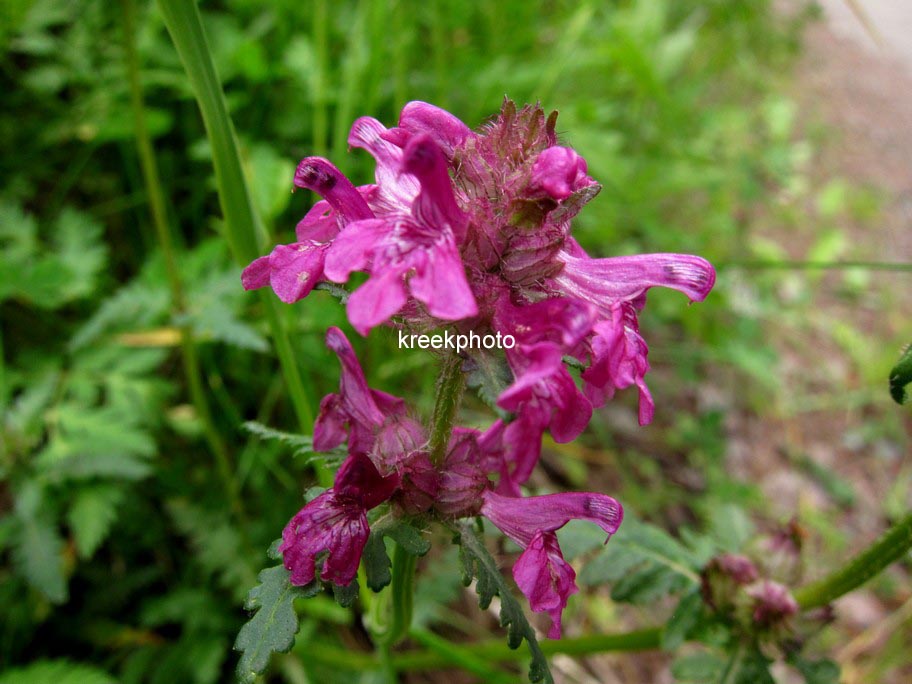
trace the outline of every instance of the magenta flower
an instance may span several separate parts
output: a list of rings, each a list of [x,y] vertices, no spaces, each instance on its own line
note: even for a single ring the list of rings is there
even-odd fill
[[[326,199],[316,204],[298,225],[296,231],[298,242],[276,246],[270,255],[256,259],[242,272],[242,285],[248,290],[270,285],[278,297],[285,303],[292,303],[301,299],[311,292],[317,283],[324,279],[324,263],[330,242],[347,222],[366,219],[373,215],[361,193],[338,169],[325,159],[314,157],[305,159],[299,164],[295,176],[295,186],[311,189]]]
[[[355,454],[346,459],[336,476],[334,486],[311,501],[293,517],[284,530],[278,551],[282,554],[285,567],[290,571],[291,584],[302,586],[315,580],[317,562],[325,554],[319,578],[345,587],[355,578],[363,549],[369,535],[366,512],[391,497],[400,483],[397,474],[383,478],[367,457]]]
[[[537,612],[547,612],[552,621],[548,638],[560,638],[562,612],[570,595],[578,591],[575,581],[575,571],[563,558],[555,532],[573,519],[587,520],[600,526],[610,538],[618,529],[623,517],[623,509],[616,500],[606,495],[587,493],[568,493],[520,498],[508,497],[487,490],[484,494],[481,513],[524,550],[514,566],[513,573],[517,585],[528,599],[533,610]]]
[[[478,311],[456,243],[465,235],[466,218],[455,202],[443,153],[428,135],[419,135],[412,138],[402,152],[399,174],[411,174],[418,182],[421,190],[413,197],[397,183],[377,218],[352,223],[336,238],[328,251],[325,269],[327,277],[337,282],[345,282],[353,271],[366,269],[372,274],[369,280],[351,295],[347,309],[351,323],[362,335],[400,311],[407,301],[409,292],[426,307],[429,315],[445,320],[459,320],[475,315]],[[378,160],[378,170],[388,158],[386,146],[382,146],[384,153]],[[410,204],[399,203],[402,199],[411,200]]]

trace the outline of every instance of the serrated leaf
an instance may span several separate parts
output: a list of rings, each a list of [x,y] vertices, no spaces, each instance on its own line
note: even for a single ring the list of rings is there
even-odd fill
[[[63,559],[63,542],[55,523],[48,514],[44,499],[43,493],[39,487],[29,484],[18,493],[15,508],[15,515],[18,522],[16,538],[13,555],[21,575],[33,587],[46,596],[49,601],[60,604],[66,602],[68,598],[67,580],[64,574]]]
[[[356,578],[346,586],[342,586],[334,584],[332,585],[333,595],[336,602],[343,608],[348,608],[352,605],[359,594],[359,584]]]
[[[243,424],[243,428],[263,440],[277,441],[292,448],[294,456],[303,458],[307,462],[317,461],[326,463],[330,465],[341,463],[347,455],[347,451],[336,449],[326,452],[318,452],[313,449],[313,440],[311,436],[281,431],[254,421],[248,421]]]
[[[69,510],[67,519],[73,534],[77,552],[82,559],[89,559],[108,534],[117,516],[117,509],[123,499],[123,490],[108,486],[98,486],[80,490],[75,496]]]
[[[92,666],[60,660],[39,661],[23,667],[9,669],[0,674],[0,684],[47,684],[53,682],[53,684],[116,684],[116,679],[103,670]]]
[[[430,550],[431,546],[430,541],[424,538],[420,530],[403,521],[396,521],[391,525],[386,525],[380,526],[382,533],[397,542],[405,551],[411,555],[420,557],[425,555]]]
[[[469,523],[463,522],[458,527],[458,538],[463,569],[463,580],[467,586],[474,577],[480,606],[485,609],[489,606],[494,596],[499,596],[501,605],[500,618],[501,626],[507,628],[509,648],[515,649],[526,639],[532,658],[528,678],[532,682],[543,682],[553,684],[553,679],[546,659],[539,645],[534,631],[526,618],[521,606],[508,587],[496,563],[487,550],[482,540],[477,536]]]
[[[612,598],[617,601],[636,603],[650,603],[670,593],[678,593],[699,584],[698,568],[699,562],[693,553],[670,535],[656,526],[641,522],[628,514],[618,533],[614,535],[605,549],[588,562],[580,574],[581,583],[591,586],[613,583]]]
[[[699,589],[695,589],[688,593],[680,600],[671,617],[666,624],[662,633],[662,649],[668,651],[673,651],[684,642],[700,620],[703,602]]]
[[[502,409],[497,406],[497,399],[502,393],[513,381],[513,375],[502,350],[487,351],[483,350],[471,350],[470,356],[464,361],[463,370],[467,373],[466,380],[468,387],[474,389],[482,400],[500,414],[505,415]]]
[[[287,652],[292,646],[299,627],[298,618],[293,605],[295,599],[315,595],[319,589],[319,584],[315,583],[306,588],[293,586],[289,580],[290,572],[281,565],[266,569],[259,573],[257,586],[249,591],[245,605],[246,610],[257,610],[252,618],[241,628],[233,647],[242,653],[237,666],[237,674],[240,682],[247,684],[251,683],[267,668],[272,652]]]
[[[391,561],[387,552],[382,533],[372,531],[365,546],[362,557],[362,561],[364,568],[368,587],[375,593],[380,591],[391,583]]]
[[[891,371],[889,376],[890,392],[894,401],[900,404],[904,404],[908,398],[906,387],[912,380],[912,343],[904,351],[900,359]]]
[[[717,682],[725,668],[726,662],[714,653],[703,651],[676,658],[671,665],[671,672],[676,681],[682,684],[700,684]]]

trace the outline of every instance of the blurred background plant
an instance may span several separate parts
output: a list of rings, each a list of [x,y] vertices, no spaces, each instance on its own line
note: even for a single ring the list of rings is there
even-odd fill
[[[909,413],[890,405],[885,380],[910,329],[896,290],[909,282],[881,277],[879,267],[817,268],[833,261],[882,261],[876,229],[891,201],[888,191],[823,165],[834,134],[811,113],[797,66],[813,10],[796,2],[776,11],[767,0],[635,0],[611,2],[310,2],[227,0],[201,3],[204,25],[239,140],[264,245],[286,241],[314,197],[290,193],[294,165],[303,155],[327,155],[358,183],[369,180],[369,156],[345,151],[348,125],[362,113],[392,124],[404,101],[426,99],[479,126],[505,96],[560,110],[559,126],[605,188],[582,216],[576,234],[593,255],[672,251],[702,254],[719,266],[719,283],[701,310],[683,310],[675,293],[656,292],[642,324],[652,348],[651,385],[660,409],[653,427],[635,428],[634,396],[623,396],[573,445],[548,445],[536,487],[597,488],[620,499],[636,520],[601,552],[584,530],[570,525],[561,540],[569,555],[594,555],[581,579],[587,599],[572,598],[565,622],[574,636],[656,625],[693,592],[695,574],[715,551],[745,551],[767,531],[797,515],[808,538],[806,577],[815,577],[910,508]],[[327,325],[346,325],[342,311],[325,292],[269,315],[267,302],[243,292],[216,194],[210,146],[189,83],[155,4],[137,0],[3,0],[0,27],[0,173],[0,341],[0,558],[0,682],[229,682],[236,659],[230,647],[246,615],[242,603],[274,539],[316,478],[307,450],[243,430],[245,420],[306,434],[318,398],[335,387],[337,370],[322,342]],[[446,681],[488,680],[512,672],[502,651],[453,649],[451,644],[498,637],[497,619],[472,607],[450,556],[433,553],[422,562],[412,640],[425,650],[395,660],[404,681],[440,681],[440,668],[463,667]],[[813,647],[840,660],[848,681],[905,681],[911,672],[908,556],[903,567],[883,575]],[[276,659],[270,681],[366,681],[380,671],[361,622],[324,595],[298,604],[303,627],[292,652]],[[561,681],[656,681],[671,671],[681,681],[711,681],[725,671],[702,650],[674,663],[664,654],[558,658],[554,668]],[[372,383],[394,393],[407,386],[431,410],[433,360],[416,352],[390,353],[395,340],[382,334],[354,341]],[[291,387],[272,350],[284,335],[301,378]],[[144,135],[138,135],[130,73],[141,86]],[[888,635],[870,631],[887,614],[897,628]],[[151,156],[159,172],[150,182],[145,165]]]

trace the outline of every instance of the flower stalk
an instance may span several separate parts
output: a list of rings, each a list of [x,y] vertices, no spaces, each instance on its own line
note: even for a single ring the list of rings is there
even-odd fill
[[[180,0],[159,0],[158,4],[166,26],[183,64],[200,110],[211,145],[219,199],[225,219],[226,238],[236,261],[246,263],[259,253],[258,241],[265,231],[253,206],[249,188],[243,173],[237,140],[202,24],[197,3]],[[296,361],[291,341],[279,315],[278,305],[272,298],[263,296],[261,300],[292,403],[302,431],[309,432],[313,421],[313,394],[306,385]]]
[[[887,567],[907,554],[912,546],[912,512],[888,530],[869,547],[840,568],[818,581],[797,590],[794,595],[801,609],[807,610],[823,606],[852,591],[874,577]]]
[[[135,45],[135,8],[133,0],[122,0],[125,58],[139,159],[154,228],[164,260],[170,289],[173,314],[179,316],[186,312],[186,299],[167,217],[160,177],[152,144],[146,123],[138,54]],[[201,379],[200,363],[190,324],[180,324],[180,350],[184,372],[193,405],[202,424],[204,436],[215,458],[218,473],[229,499],[232,510],[240,519],[244,520],[244,509],[228,450],[214,422]]]

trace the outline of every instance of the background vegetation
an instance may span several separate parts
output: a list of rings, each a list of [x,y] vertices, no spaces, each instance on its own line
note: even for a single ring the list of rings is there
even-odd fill
[[[692,563],[719,549],[744,550],[762,533],[796,515],[806,535],[808,579],[908,510],[912,467],[902,459],[910,444],[909,413],[890,407],[884,381],[900,346],[901,325],[877,326],[893,302],[884,289],[871,316],[849,323],[820,316],[821,296],[851,308],[870,296],[872,269],[784,269],[791,261],[854,258],[852,230],[876,223],[881,196],[811,163],[828,135],[797,107],[791,73],[810,12],[775,13],[767,0],[635,0],[611,2],[433,2],[225,0],[200,4],[206,30],[241,145],[242,159],[263,228],[259,246],[286,241],[314,197],[290,191],[294,166],[303,155],[326,155],[358,182],[367,182],[373,165],[365,153],[347,153],[345,140],[351,120],[366,113],[392,124],[405,101],[422,98],[448,109],[474,127],[498,110],[504,96],[560,110],[559,127],[605,188],[577,221],[580,241],[595,255],[671,251],[701,254],[717,264],[721,278],[708,302],[689,309],[675,293],[655,292],[642,321],[654,368],[650,383],[660,409],[655,426],[634,429],[634,396],[621,396],[573,445],[549,445],[536,487],[596,488],[615,496]],[[285,308],[243,291],[215,192],[211,150],[191,89],[156,5],[138,0],[28,0],[2,3],[0,72],[0,302],[2,354],[0,377],[0,682],[230,682],[236,659],[230,648],[246,615],[242,603],[274,540],[316,478],[306,452],[244,430],[246,420],[306,434],[319,398],[337,385],[337,365],[322,343],[327,325],[346,326],[341,309],[325,292]],[[572,599],[565,622],[571,634],[593,634],[658,624],[687,584],[659,563],[636,583],[619,584],[608,554],[625,550],[621,535],[601,553],[584,530],[570,527],[562,542],[570,555],[598,553],[581,576],[585,596]],[[413,640],[432,656],[398,662],[409,681],[436,681],[434,672],[453,664],[438,635],[459,643],[501,637],[495,619],[470,606],[444,542],[421,563]],[[378,667],[358,617],[323,595],[299,604],[303,627],[292,653],[276,659],[270,681],[368,681]],[[433,395],[433,360],[418,353],[394,353],[391,335],[355,340],[373,385],[418,399],[429,414]],[[668,674],[669,658],[653,653],[555,664],[564,681],[649,681]],[[833,461],[774,431],[797,424],[832,433],[833,448],[875,454],[869,466],[887,469],[889,487],[870,491]],[[908,638],[898,637],[853,665],[858,681],[889,681],[909,673]],[[876,580],[877,601],[891,611],[911,593],[906,566]],[[280,330],[302,377],[295,402],[272,347]],[[825,655],[858,629],[841,621],[813,643]],[[457,650],[456,662],[485,681],[497,667],[495,656],[480,664]],[[159,179],[144,181],[143,166],[153,156]],[[763,480],[771,468],[789,481]],[[686,660],[674,673],[687,682]]]

